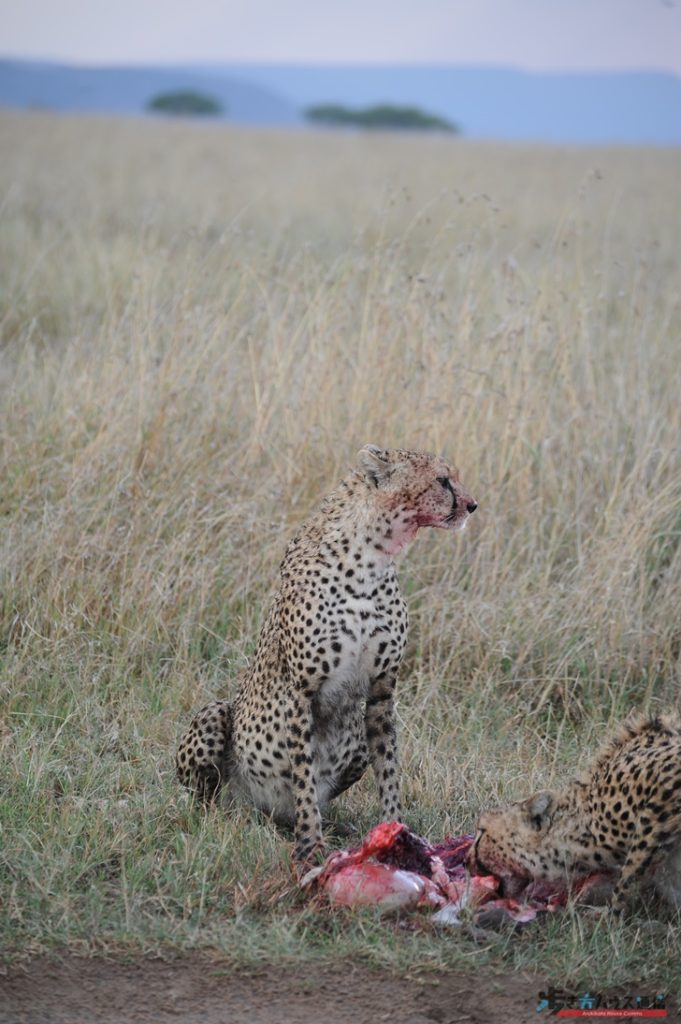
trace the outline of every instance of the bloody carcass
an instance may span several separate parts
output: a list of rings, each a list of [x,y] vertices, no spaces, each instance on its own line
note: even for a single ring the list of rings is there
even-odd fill
[[[333,852],[324,863],[308,872],[300,882],[304,888],[322,893],[334,904],[353,907],[374,905],[385,912],[430,908],[435,911],[433,920],[440,924],[457,925],[462,923],[462,915],[473,923],[491,927],[507,921],[522,925],[545,913],[552,912],[565,905],[569,894],[568,886],[549,885],[517,879],[511,896],[501,893],[502,881],[495,876],[470,874],[466,867],[466,857],[473,843],[473,835],[447,837],[440,843],[432,844],[400,822],[387,822],[373,828],[359,847]],[[600,875],[592,875],[576,884],[574,890],[583,894],[611,881]]]

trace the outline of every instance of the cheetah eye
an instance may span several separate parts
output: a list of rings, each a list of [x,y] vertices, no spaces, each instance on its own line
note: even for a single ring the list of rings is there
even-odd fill
[[[448,477],[437,477],[437,482],[440,483],[443,488],[447,490],[451,490],[450,482]]]
[[[543,822],[543,819],[541,815],[538,814],[533,816],[531,820],[533,828],[537,831],[541,831]]]

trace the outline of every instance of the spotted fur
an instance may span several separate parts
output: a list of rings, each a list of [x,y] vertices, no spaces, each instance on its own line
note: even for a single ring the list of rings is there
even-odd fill
[[[510,807],[485,812],[480,818],[468,865],[478,872],[496,874],[508,879],[575,879],[595,871],[612,871],[617,879],[612,897],[613,910],[621,913],[631,884],[650,875],[657,887],[673,904],[681,906],[681,717],[674,713],[648,719],[638,715],[629,719],[600,751],[589,769],[561,790],[540,792]]]
[[[179,746],[176,763],[180,780],[204,800],[213,800],[224,783],[281,822],[295,825],[296,859],[303,863],[322,847],[321,814],[330,800],[361,778],[370,763],[374,768],[384,820],[400,817],[399,777],[393,707],[395,682],[407,637],[407,610],[399,590],[394,560],[422,527],[462,528],[477,505],[461,486],[456,472],[442,459],[429,454],[398,449],[385,450],[369,445],[359,451],[357,468],[324,501],[289,544],[281,565],[278,591],[263,627],[253,663],[243,677],[234,702],[214,701],[199,711]]]

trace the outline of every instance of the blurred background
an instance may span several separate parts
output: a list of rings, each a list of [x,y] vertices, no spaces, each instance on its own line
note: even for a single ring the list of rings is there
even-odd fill
[[[467,137],[584,143],[681,144],[681,8],[675,0],[427,0],[347,0],[343,4],[305,0],[127,0],[107,5],[83,0],[2,0],[2,31],[0,41],[0,105],[65,112],[156,113],[210,116],[240,123],[297,128],[311,122],[346,128],[407,128],[458,132]]]

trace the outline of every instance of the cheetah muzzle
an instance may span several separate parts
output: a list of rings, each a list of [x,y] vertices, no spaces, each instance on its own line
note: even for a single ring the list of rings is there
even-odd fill
[[[176,762],[180,781],[205,802],[214,801],[223,786],[272,815],[276,822],[294,826],[296,861],[303,865],[323,847],[321,815],[330,801],[360,779],[370,763],[374,768],[383,820],[400,818],[400,789],[393,705],[395,684],[407,637],[407,612],[396,578],[395,559],[424,527],[462,529],[478,505],[460,484],[457,473],[441,458],[422,452],[366,446],[360,450],[356,467],[334,492],[327,496],[289,544],[281,564],[278,589],[263,626],[253,661],[242,677],[234,701],[212,701],[197,714],[179,745]]]

